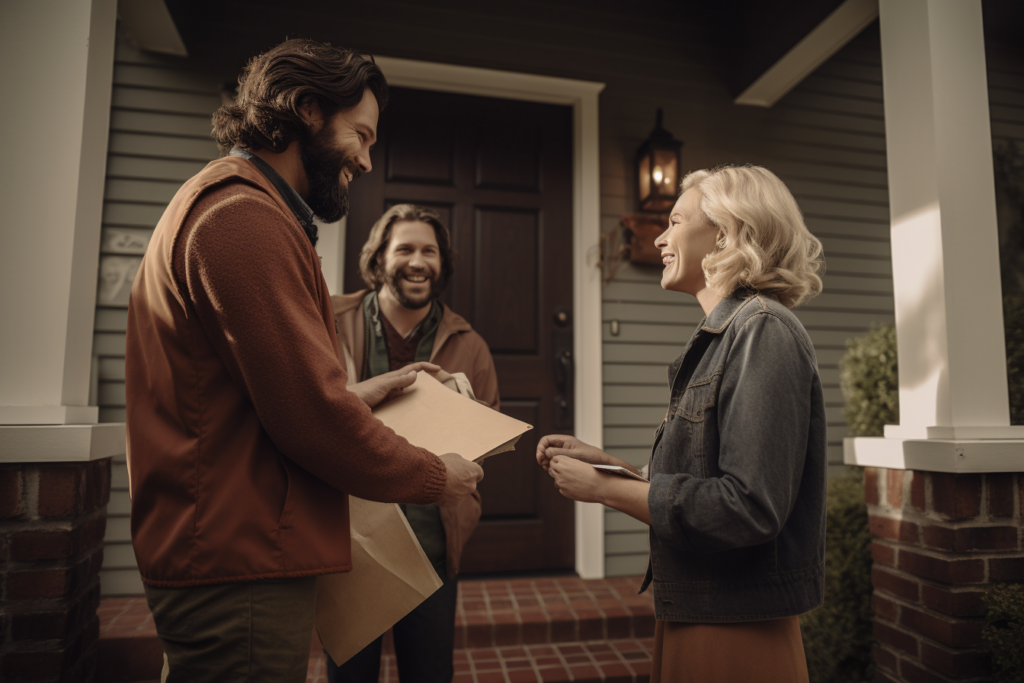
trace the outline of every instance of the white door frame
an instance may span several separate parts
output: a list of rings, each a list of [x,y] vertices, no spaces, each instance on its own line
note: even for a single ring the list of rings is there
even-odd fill
[[[584,441],[603,448],[602,379],[601,274],[599,266],[600,210],[598,97],[604,87],[602,83],[377,56],[376,60],[391,85],[437,91],[566,105],[573,108],[573,252],[575,387],[575,434]],[[604,574],[604,511],[600,505],[577,503],[575,513],[575,569],[582,578],[602,578]]]

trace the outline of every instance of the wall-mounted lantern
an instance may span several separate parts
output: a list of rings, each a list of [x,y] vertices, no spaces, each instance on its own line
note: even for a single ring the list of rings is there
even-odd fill
[[[684,143],[676,139],[662,126],[663,112],[661,108],[657,109],[656,125],[646,140],[637,151],[636,158],[638,181],[638,200],[641,211],[652,212],[666,212],[673,206],[677,198],[681,165],[681,149]]]

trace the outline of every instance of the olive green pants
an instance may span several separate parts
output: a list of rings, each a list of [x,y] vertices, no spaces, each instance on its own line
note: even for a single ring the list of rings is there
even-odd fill
[[[161,683],[222,683],[250,681],[264,681],[304,683],[308,666],[314,617],[316,577],[270,580],[175,589],[145,587],[146,595],[165,652]]]

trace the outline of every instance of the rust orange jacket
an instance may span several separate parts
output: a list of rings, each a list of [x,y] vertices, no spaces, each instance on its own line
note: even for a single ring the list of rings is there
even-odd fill
[[[435,502],[445,489],[446,467],[434,454],[411,445],[379,422],[347,387],[346,371],[340,363],[331,302],[314,247],[272,184],[247,160],[229,156],[212,162],[179,190],[158,223],[132,288],[127,326],[126,391],[132,539],[143,582],[157,587],[174,587],[341,572],[351,568],[347,494],[371,500],[423,504]]]
[[[474,390],[475,397],[496,411],[501,407],[496,372],[492,356],[484,339],[474,331],[467,321],[442,303],[443,311],[429,359],[451,373],[463,372]],[[346,368],[351,383],[365,379],[361,374],[365,355],[364,342],[365,325],[362,303],[369,290],[361,290],[347,295],[336,295],[331,297],[339,343],[339,359]],[[481,499],[478,491],[455,507],[439,509],[446,536],[446,566],[449,579],[458,575],[463,548],[478,524],[481,516]]]

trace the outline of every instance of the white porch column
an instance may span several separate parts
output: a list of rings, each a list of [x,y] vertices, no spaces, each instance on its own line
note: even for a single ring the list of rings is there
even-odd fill
[[[981,0],[881,0],[880,11],[896,319],[899,348],[900,426],[887,427],[886,435],[908,438],[958,438],[1010,436],[1000,278],[992,150]]]
[[[98,410],[88,405],[94,311],[112,79],[116,0],[41,0],[30,2],[9,2],[0,4],[0,83],[6,96],[1,120],[5,141],[5,159],[0,172],[0,424],[49,424],[96,423]]]
[[[980,0],[880,0],[880,21],[899,376],[900,424],[885,427],[885,439],[847,439],[847,463],[946,471],[1013,471],[1021,468],[1022,445],[1007,440],[1024,439],[1024,427],[1010,427],[986,65]]]
[[[6,97],[0,120],[5,142],[5,157],[0,169],[0,462],[89,460],[124,452],[124,425],[96,425],[99,409],[88,405],[98,261],[111,96],[116,20],[116,0],[38,0],[0,3],[0,85]]]

